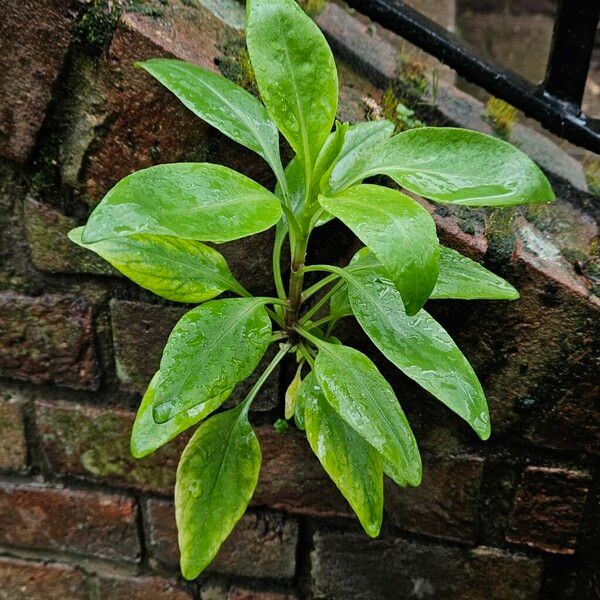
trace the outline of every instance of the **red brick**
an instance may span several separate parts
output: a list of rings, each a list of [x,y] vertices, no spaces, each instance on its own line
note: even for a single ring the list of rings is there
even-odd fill
[[[237,588],[231,588],[227,595],[227,600],[297,600],[297,596],[291,594],[287,594],[275,592],[254,591],[252,590]]]
[[[26,467],[27,459],[27,448],[23,417],[23,401],[18,392],[13,392],[9,390],[0,390],[0,469],[13,470],[21,470]]]
[[[327,516],[351,514],[351,510],[343,497],[329,478],[312,452],[303,433],[291,428],[283,434],[276,433],[271,426],[256,427],[262,454],[262,463],[259,482],[252,501],[252,505],[259,506],[264,505],[272,508],[285,510],[294,513]]]
[[[186,311],[179,308],[154,305],[136,302],[113,300],[111,304],[111,312],[117,374],[123,388],[132,391],[143,393],[152,377],[159,367],[161,355],[173,327]],[[266,411],[276,407],[278,396],[278,371],[275,371],[262,388],[253,404],[252,411]],[[273,355],[273,345],[252,376],[240,384],[225,403],[225,407],[236,405],[246,394]]]
[[[529,467],[525,471],[516,494],[509,524],[509,530],[506,537],[509,542],[526,545],[557,554],[574,554],[576,545],[577,537],[591,477],[585,472],[560,468]]]
[[[134,562],[139,561],[140,547],[137,532],[137,509],[132,499],[119,495],[88,491],[4,484],[0,488],[0,544],[32,549],[62,551],[101,558]]]
[[[262,514],[247,513],[238,523],[209,567],[208,571],[245,577],[281,579],[291,579],[295,572],[296,549],[298,538],[298,525],[296,520],[272,513]],[[173,503],[166,501],[151,499],[146,502],[145,516],[147,535],[146,544],[153,558],[163,566],[172,569],[177,569],[179,564],[179,554],[174,509]]]
[[[521,555],[509,554],[498,549],[480,546],[470,552],[469,571],[469,579],[466,588],[456,596],[456,600],[480,600],[484,598],[488,600],[538,600],[542,581],[543,561]]]
[[[49,206],[41,203],[31,198],[25,200],[24,213],[26,230],[31,259],[35,267],[39,270],[58,273],[83,273],[113,275],[119,274],[110,265],[95,254],[80,247],[70,241],[67,236],[68,231],[77,225],[75,221]]]
[[[96,202],[121,178],[136,170],[156,164],[219,157],[218,161],[238,166],[252,176],[263,178],[269,173],[265,162],[249,150],[227,142],[205,123],[198,118],[143,70],[134,68],[134,62],[159,57],[182,59],[216,71],[216,62],[222,54],[218,47],[234,36],[239,36],[239,30],[229,25],[204,6],[165,8],[160,19],[137,12],[122,14],[107,52],[101,59],[96,71],[98,75],[90,93],[99,100],[83,110],[73,119],[81,125],[73,127],[72,139],[63,154],[73,157],[67,171],[82,181],[91,202]],[[93,129],[92,135],[81,135],[87,124],[103,123],[102,127]],[[89,140],[87,148],[80,149],[82,136]],[[238,7],[239,16],[243,18],[243,7]],[[81,164],[84,168],[76,175]]]
[[[533,422],[531,429],[527,436],[534,444],[555,449],[585,452],[596,455],[600,455],[600,383],[588,381],[580,384],[575,383],[557,403],[552,409]]]
[[[97,582],[97,600],[114,600],[118,599],[139,600],[192,600],[192,594],[180,588],[176,582],[156,577],[100,577]]]
[[[9,558],[0,558],[0,600],[88,600],[85,576],[78,570],[71,566],[51,563],[39,563]]]
[[[473,542],[477,532],[477,508],[483,464],[483,460],[476,457],[431,457],[423,456],[423,479],[421,485],[415,488],[401,488],[386,478],[385,495],[385,510],[392,523],[409,531],[451,540]]]
[[[168,493],[172,493],[179,456],[189,436],[185,433],[170,442],[150,456],[138,460],[132,457],[130,451],[130,436],[135,414],[131,411],[114,407],[98,407],[67,402],[37,401],[35,405],[37,427],[39,432],[41,448],[50,467],[58,474],[72,474],[137,489]]]
[[[0,375],[39,383],[52,382],[74,388],[96,389],[99,371],[94,343],[92,307],[82,298],[59,295],[45,295],[38,297],[23,296],[12,292],[2,292],[0,296]]]
[[[79,2],[68,0],[6,0],[2,5],[2,17],[0,27],[0,154],[6,158],[23,163],[28,157],[33,147],[66,54],[70,38],[70,32],[76,17],[75,9]]]

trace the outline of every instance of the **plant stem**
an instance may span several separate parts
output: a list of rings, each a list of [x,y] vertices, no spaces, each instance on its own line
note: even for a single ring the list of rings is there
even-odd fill
[[[312,369],[314,369],[314,360],[310,353],[308,349],[304,344],[300,344],[299,347],[301,352]]]
[[[324,278],[305,290],[302,295],[302,301],[305,301],[321,289],[330,283],[336,280],[340,276],[336,274],[332,274]],[[306,267],[304,271],[306,274]]]
[[[315,314],[322,308],[336,291],[340,289],[344,282],[339,282],[325,293],[301,318],[300,323],[301,325],[304,324]]]
[[[286,297],[285,288],[282,277],[281,268],[281,252],[283,244],[285,240],[285,230],[279,224],[276,230],[276,232],[274,243],[272,261],[273,276],[278,296],[284,300]]]
[[[339,319],[339,315],[328,315],[316,321],[311,323],[310,326],[311,328],[315,328],[320,326],[326,323],[337,320]]]
[[[243,402],[244,406],[244,412],[248,412],[250,406],[256,395],[271,373],[288,352],[293,345],[287,342],[286,344],[282,345],[279,351],[253,386]]]
[[[290,280],[288,298],[288,304],[285,315],[285,327],[289,335],[295,337],[294,332],[294,327],[297,323],[299,310],[302,300],[302,289],[304,277],[304,270],[303,270],[308,240],[308,235],[304,234],[301,238],[296,240],[292,252],[292,259],[290,273]]]

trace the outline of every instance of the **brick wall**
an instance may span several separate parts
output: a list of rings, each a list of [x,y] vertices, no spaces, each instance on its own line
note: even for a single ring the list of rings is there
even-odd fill
[[[490,400],[494,432],[489,443],[479,443],[465,424],[381,361],[412,423],[424,457],[423,486],[408,490],[386,485],[386,514],[382,537],[371,541],[359,530],[349,508],[312,455],[302,434],[294,429],[277,435],[272,424],[282,413],[282,389],[290,365],[284,365],[255,402],[252,418],[262,446],[263,462],[259,485],[250,509],[206,573],[193,583],[180,580],[172,498],[175,469],[186,435],[139,462],[129,455],[129,433],[138,401],[158,362],[164,340],[183,310],[135,287],[100,261],[67,242],[65,232],[83,221],[106,190],[126,173],[160,162],[194,160],[221,161],[267,184],[273,184],[264,163],[197,120],[132,63],[153,56],[176,56],[240,78],[239,51],[243,8],[233,0],[156,3],[130,2],[109,16],[85,0],[7,0],[0,17],[0,599],[298,600],[304,598],[535,599],[600,597],[600,488],[596,474],[600,449],[600,408],[598,377],[598,299],[580,255],[598,236],[591,200],[578,183],[576,165],[548,141],[541,159],[556,184],[559,201],[543,211],[506,211],[494,216],[431,207],[442,240],[493,268],[517,284],[523,298],[516,303],[440,302],[431,307],[475,366]],[[331,3],[317,19],[340,53],[341,119],[358,121],[379,100],[387,78],[399,52],[393,39]],[[263,293],[270,291],[270,233],[221,246],[235,274],[251,289]],[[430,118],[486,128],[471,99],[447,86]],[[348,232],[333,223],[315,236],[312,260],[346,260],[356,249]],[[363,348],[369,343],[350,321],[341,333]]]

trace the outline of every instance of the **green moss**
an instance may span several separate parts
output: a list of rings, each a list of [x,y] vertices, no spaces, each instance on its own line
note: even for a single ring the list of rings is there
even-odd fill
[[[491,127],[494,134],[498,137],[504,140],[508,140],[513,126],[518,120],[518,113],[517,109],[500,99],[493,97],[486,102],[486,109],[482,117]]]
[[[219,69],[224,76],[235,83],[239,85],[257,97],[259,96],[255,75],[250,60],[243,36],[231,38],[220,46],[219,49],[223,54],[218,63]]]
[[[600,161],[596,159],[584,163],[586,178],[589,190],[591,193],[597,196],[600,196]]]
[[[513,255],[515,244],[515,223],[516,209],[512,207],[497,208],[488,213],[486,224],[486,233],[488,244],[488,257],[495,265],[504,265],[508,263]]]
[[[381,113],[384,118],[394,123],[396,132],[399,132],[424,126],[424,123],[415,117],[415,112],[409,108],[395,95],[393,87],[391,86],[387,88],[382,97],[381,104]]]
[[[106,0],[96,0],[88,10],[83,15],[75,27],[74,32],[74,40],[82,45],[83,49],[89,54],[95,56],[101,53],[106,47],[113,35],[119,16],[119,10],[115,4],[110,3]]]

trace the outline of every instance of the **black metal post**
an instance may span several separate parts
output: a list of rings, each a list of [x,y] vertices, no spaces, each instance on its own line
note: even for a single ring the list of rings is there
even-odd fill
[[[559,0],[554,26],[554,31],[544,87],[547,92],[559,99],[580,107],[583,96],[592,53],[598,20],[600,13],[600,0]]]
[[[577,105],[568,100],[568,92],[559,87],[555,89],[565,94],[557,96],[513,72],[485,60],[464,46],[461,41],[437,24],[399,0],[346,0],[350,6],[442,61],[468,80],[480,86],[493,95],[504,100],[538,121],[549,130],[574,143],[600,154],[600,130],[597,120],[588,118],[577,109]],[[587,72],[594,39],[589,33],[593,23],[594,31],[598,21],[598,6],[600,0],[562,0],[561,5],[575,4],[581,7],[580,20],[586,15],[585,36],[581,38],[579,51],[571,55],[582,61],[581,70]],[[579,79],[573,86],[571,97],[575,96],[575,90],[581,91],[581,83]],[[562,51],[562,42],[556,42],[553,52],[559,55]],[[564,23],[554,37],[563,36]],[[569,60],[557,60],[556,65],[565,63]]]

